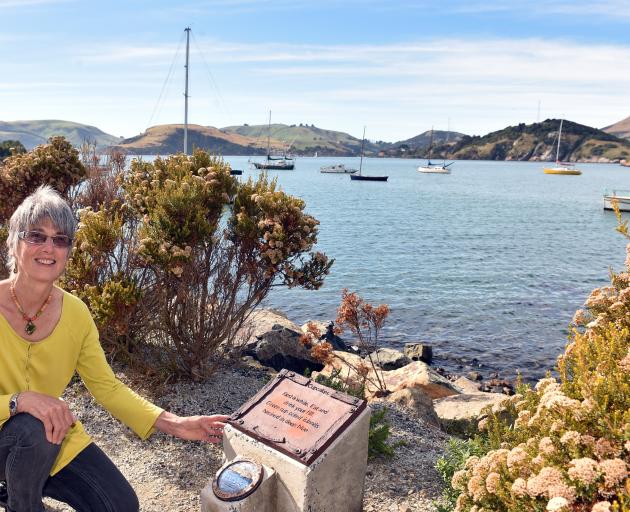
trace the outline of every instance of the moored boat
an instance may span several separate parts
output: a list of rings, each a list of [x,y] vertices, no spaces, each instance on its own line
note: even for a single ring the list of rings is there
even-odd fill
[[[266,170],[293,170],[295,165],[294,163],[294,159],[286,156],[286,154],[278,156],[271,155],[270,150],[271,115],[271,110],[269,113],[269,120],[267,138],[267,150],[266,161],[262,162],[252,162],[254,167],[257,169]]]
[[[614,210],[613,203],[616,202],[619,210],[628,212],[630,209],[630,190],[612,190],[611,192],[605,191],[603,196],[604,200],[604,210]]]
[[[321,173],[340,174],[353,174],[358,172],[359,170],[346,167],[344,164],[336,164],[328,166],[323,166],[319,169]]]
[[[436,164],[431,161],[432,150],[433,142],[433,136],[434,132],[432,127],[431,132],[429,148],[429,155],[427,160],[427,164],[423,166],[418,166],[417,171],[422,173],[443,174],[450,174],[450,169],[448,168],[453,162],[447,164],[445,160],[442,164]]]
[[[559,153],[562,133],[563,119],[561,119],[559,128],[557,145],[555,166],[553,167],[544,168],[544,174],[563,175],[580,175],[583,173],[579,170],[574,168],[573,164],[565,162],[561,162],[559,159]]]
[[[375,181],[384,182],[388,180],[388,176],[380,176],[366,175],[362,175],[362,164],[364,151],[365,139],[365,126],[364,129],[361,149],[360,164],[358,174],[351,174],[350,177],[351,180],[360,181]]]

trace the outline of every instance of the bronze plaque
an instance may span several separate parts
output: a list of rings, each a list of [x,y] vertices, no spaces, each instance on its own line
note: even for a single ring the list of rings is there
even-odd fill
[[[282,370],[279,374],[233,414],[228,422],[236,429],[297,460],[308,466],[339,436],[366,407],[366,401],[334,390],[293,372]]]

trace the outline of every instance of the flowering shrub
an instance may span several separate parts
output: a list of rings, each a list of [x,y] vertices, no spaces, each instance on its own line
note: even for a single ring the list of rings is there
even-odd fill
[[[231,174],[228,163],[199,150],[191,156],[175,155],[150,162],[134,160],[126,171],[124,154],[111,153],[105,161],[88,145],[80,156],[63,138],[55,139],[25,155],[10,156],[0,169],[0,243],[6,240],[6,219],[23,198],[42,183],[49,183],[69,198],[79,220],[72,254],[60,285],[88,303],[107,351],[158,377],[184,375],[199,380],[209,375],[216,364],[231,347],[240,328],[273,286],[299,286],[309,289],[319,289],[332,264],[323,253],[310,253],[317,240],[318,221],[304,212],[304,202],[277,189],[276,183],[263,176],[240,184]],[[0,249],[0,262],[7,259],[4,243]]]
[[[505,511],[589,511],[597,512],[630,510],[630,487],[628,483],[630,446],[630,243],[625,272],[612,275],[611,285],[594,291],[574,317],[570,342],[558,360],[559,380],[550,376],[539,381],[534,388],[519,385],[518,392],[507,401],[506,410],[490,414],[478,424],[484,436],[485,454],[468,458],[463,467],[454,473],[450,483],[458,495],[454,510],[458,512]]]
[[[317,240],[317,220],[303,212],[304,202],[285,194],[263,175],[257,180],[240,183],[230,175],[230,168],[225,162],[202,151],[195,151],[192,156],[175,155],[149,162],[134,160],[128,173],[99,174],[99,188],[86,190],[77,201],[89,205],[79,211],[80,223],[75,246],[64,284],[89,304],[103,337],[113,351],[122,351],[130,361],[143,366],[149,351],[151,364],[159,364],[168,374],[182,374],[195,379],[202,379],[211,373],[217,361],[232,347],[236,334],[251,312],[266,296],[272,286],[283,285],[319,288],[332,263],[322,253],[307,254]]]
[[[63,137],[51,137],[47,144],[38,146],[28,153],[17,153],[5,158],[0,167],[0,223],[5,224],[19,204],[40,185],[45,183],[50,185],[61,193],[67,195],[69,189],[86,178],[87,170],[80,160],[78,151]]]

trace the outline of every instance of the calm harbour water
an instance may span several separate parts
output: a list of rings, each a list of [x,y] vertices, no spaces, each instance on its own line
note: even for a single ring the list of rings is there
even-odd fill
[[[388,183],[350,181],[349,176],[320,174],[319,167],[340,162],[358,168],[358,158],[297,158],[295,171],[271,171],[284,191],[304,199],[307,211],[321,221],[318,248],[336,260],[321,291],[273,290],[265,305],[283,310],[294,322],[334,319],[343,287],[357,292],[373,304],[386,303],[392,308],[382,336],[385,345],[401,349],[404,343],[420,341],[433,345],[436,364],[460,372],[474,367],[486,375],[497,371],[504,378],[514,378],[519,370],[527,380],[538,378],[551,369],[566,343],[569,321],[593,288],[607,283],[609,268],[621,269],[625,258],[625,241],[615,230],[616,221],[613,212],[604,212],[602,195],[605,188],[630,188],[630,172],[619,165],[581,164],[582,176],[556,176],[542,174],[543,163],[515,162],[459,161],[453,164],[451,175],[429,175],[416,172],[420,160],[364,159],[364,174],[388,174]],[[244,170],[243,179],[260,172],[249,168],[246,157],[224,157],[233,167]]]

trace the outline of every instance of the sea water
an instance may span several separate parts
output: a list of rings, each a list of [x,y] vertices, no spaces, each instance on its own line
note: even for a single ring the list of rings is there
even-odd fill
[[[400,350],[407,341],[432,344],[437,364],[455,372],[475,368],[488,375],[497,372],[504,378],[514,378],[519,371],[527,381],[538,378],[551,369],[565,346],[573,313],[581,306],[592,289],[608,283],[609,269],[623,269],[626,241],[615,230],[615,213],[603,211],[603,189],[630,188],[630,170],[617,165],[581,164],[582,176],[544,175],[542,162],[456,161],[450,175],[422,174],[415,170],[424,160],[386,159],[363,159],[363,174],[390,176],[387,182],[351,181],[349,175],[320,174],[319,167],[339,163],[358,168],[358,158],[297,158],[294,171],[269,171],[283,190],[306,201],[306,211],[320,221],[318,249],[336,260],[321,290],[273,289],[264,306],[280,309],[298,324],[311,320],[334,320],[343,288],[354,291],[373,304],[387,303],[392,310],[381,335],[383,344]],[[250,167],[247,157],[224,157],[235,169],[244,169],[242,180],[261,172]],[[344,338],[352,343],[349,333]]]

